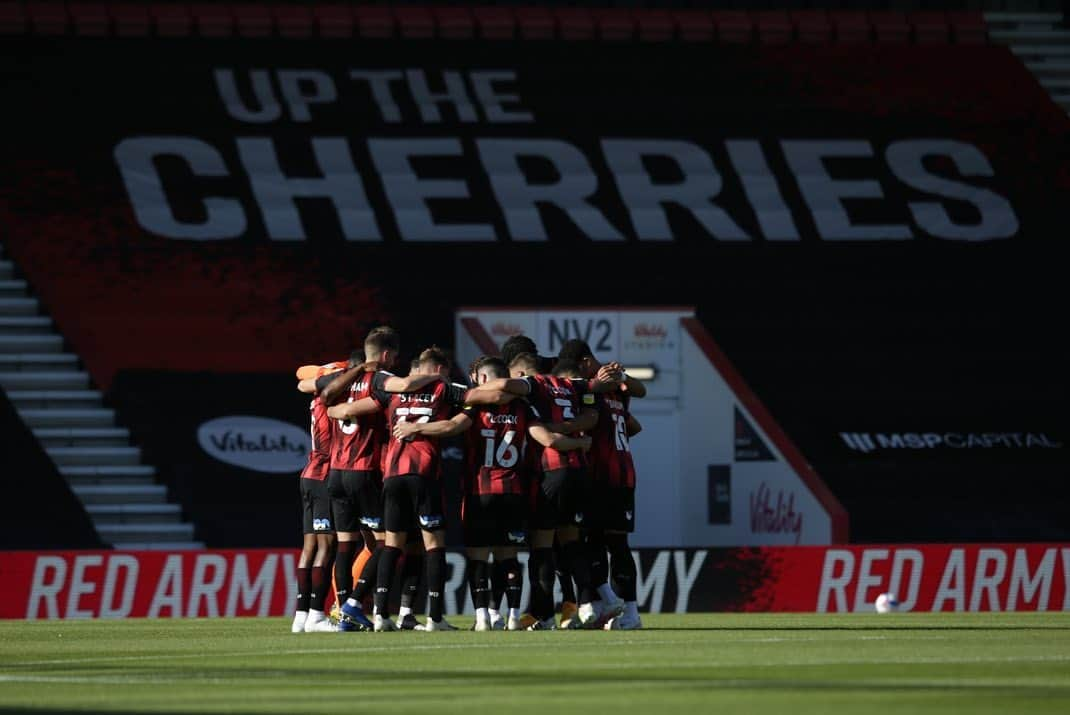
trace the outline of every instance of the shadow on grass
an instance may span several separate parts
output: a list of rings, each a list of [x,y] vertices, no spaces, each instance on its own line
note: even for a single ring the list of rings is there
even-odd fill
[[[648,627],[644,626],[643,631],[675,632],[732,632],[777,631],[796,632],[821,631],[873,631],[877,630],[914,631],[1070,631],[1070,625],[1039,625],[1035,626],[1017,625],[902,625],[891,620],[865,625],[788,626],[764,625],[738,626],[708,626],[696,627],[688,626]]]

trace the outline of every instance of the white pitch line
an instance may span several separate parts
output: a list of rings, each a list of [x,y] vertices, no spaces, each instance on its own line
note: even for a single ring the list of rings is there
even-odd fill
[[[141,655],[103,656],[27,661],[0,667],[0,673],[15,673],[24,668],[40,666],[124,662],[163,661],[193,659],[207,659],[246,658],[357,653],[383,653],[407,651],[429,651],[483,649],[528,649],[548,643],[528,641],[511,643],[415,644],[399,643],[393,646],[355,645],[351,647],[311,648],[263,651],[237,651],[214,653],[149,654]],[[815,665],[894,664],[1006,663],[1021,662],[1070,662],[1070,655],[983,656],[929,657],[922,656],[837,659],[811,659],[795,662],[780,662],[770,665],[777,667],[810,666]],[[822,638],[794,638],[772,637],[767,638],[717,639],[712,645],[727,643],[753,643],[776,644],[827,640]],[[651,642],[644,640],[625,639],[612,641],[614,645],[668,646],[696,646],[696,640]],[[865,640],[884,640],[886,636],[867,636]],[[725,661],[726,666],[738,664],[734,661]],[[570,643],[573,647],[587,644]],[[369,636],[356,636],[360,640]]]
[[[330,648],[277,650],[267,651],[241,651],[214,653],[155,654],[116,656],[99,656],[32,661],[24,661],[15,665],[19,668],[46,665],[62,665],[84,663],[211,658],[235,658],[276,656],[382,652],[481,649],[526,648],[537,647],[541,643],[528,641],[524,643],[510,643],[423,644],[425,645],[400,644],[390,647],[367,646]],[[660,641],[655,643],[633,640],[615,640],[614,644],[654,646],[694,644],[694,641]],[[367,636],[356,636],[361,639]]]

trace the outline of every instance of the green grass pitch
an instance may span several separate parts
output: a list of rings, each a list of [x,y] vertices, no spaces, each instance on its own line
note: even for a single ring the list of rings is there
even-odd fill
[[[992,614],[787,615],[783,614],[654,615],[643,617],[647,630],[631,632],[517,632],[288,634],[288,619],[244,619],[0,622],[0,713],[93,712],[188,713],[396,713],[565,713],[643,715],[726,713],[797,715],[804,713],[1070,713],[1070,613]]]

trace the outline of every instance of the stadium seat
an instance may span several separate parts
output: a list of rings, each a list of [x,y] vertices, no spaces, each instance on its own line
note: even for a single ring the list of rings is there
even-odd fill
[[[227,37],[233,35],[235,20],[230,7],[225,4],[198,3],[190,6],[190,10],[195,22],[195,26],[199,34],[204,37]]]
[[[794,30],[791,20],[787,12],[781,11],[765,11],[752,14],[758,31],[758,42],[763,45],[784,44],[792,42]]]
[[[909,14],[907,18],[913,29],[913,36],[916,44],[947,44],[950,40],[950,28],[946,14],[939,12],[915,12]]]
[[[559,30],[559,37],[564,40],[590,40],[595,38],[595,22],[590,12],[585,8],[561,8],[554,10]]]
[[[276,5],[271,7],[278,34],[285,38],[306,38],[312,36],[315,28],[314,18],[312,12],[307,6],[299,5]]]
[[[395,17],[388,7],[357,6],[353,8],[353,12],[359,36],[365,38],[393,38],[396,27]]]
[[[671,40],[676,36],[676,24],[671,14],[663,10],[646,10],[635,16],[638,26],[638,36],[641,41],[650,42],[657,42]]]
[[[529,40],[537,40],[554,39],[556,35],[556,20],[554,16],[548,9],[541,7],[525,7],[516,9],[516,16],[518,24],[520,37]]]
[[[106,5],[99,3],[73,3],[68,7],[73,23],[75,34],[85,36],[106,36],[111,34],[111,20]]]
[[[911,28],[904,13],[892,11],[869,12],[870,21],[873,27],[875,37],[877,42],[883,44],[901,44],[910,42]]]
[[[70,20],[65,5],[61,2],[34,2],[26,6],[32,30],[35,34],[50,35],[65,34],[68,29]]]
[[[18,3],[12,2],[2,2],[0,5],[0,34],[21,34],[26,32],[28,26],[25,13]]]
[[[636,21],[632,12],[626,9],[602,9],[594,11],[594,18],[598,31],[598,35],[602,40],[615,41],[625,41],[634,39],[636,32]]]
[[[799,42],[809,44],[825,44],[831,41],[833,33],[833,27],[826,12],[822,10],[792,12],[790,16],[795,28],[795,34]]]
[[[475,23],[471,11],[465,7],[437,7],[433,10],[438,28],[438,33],[440,37],[451,39],[468,39],[473,37],[475,33]]]
[[[193,32],[194,24],[193,18],[188,7],[180,4],[170,4],[158,3],[150,6],[150,15],[155,26],[157,35],[164,37],[187,37]]]
[[[986,44],[988,40],[988,26],[982,13],[978,11],[971,12],[967,11],[948,12],[948,18],[954,42],[961,44]]]
[[[421,7],[398,6],[393,10],[396,20],[400,36],[406,39],[424,39],[433,38],[436,33],[436,24],[435,17],[429,8]]]
[[[274,17],[268,6],[255,4],[236,4],[232,6],[232,10],[238,35],[244,37],[266,37],[274,34]]]
[[[671,13],[678,30],[678,36],[682,41],[691,42],[712,42],[716,35],[716,29],[713,18],[709,12],[690,10],[682,10]]]
[[[108,10],[111,17],[115,33],[121,37],[148,36],[150,28],[150,16],[148,6],[141,4],[124,3],[108,5]]]
[[[349,38],[353,36],[355,29],[355,19],[351,7],[347,5],[315,5],[312,10],[315,25],[320,36],[328,38]]]
[[[497,7],[478,6],[473,9],[473,15],[481,38],[494,40],[505,39],[512,39],[516,36],[517,18],[509,8]]]
[[[752,15],[748,13],[739,11],[716,11],[711,13],[715,25],[718,40],[723,43],[746,44],[753,40],[754,32],[754,24]],[[786,26],[790,33],[790,23]]]
[[[846,11],[838,11],[830,13],[830,19],[835,31],[836,42],[840,44],[850,44],[869,43],[872,39],[872,27],[869,20],[864,12]]]

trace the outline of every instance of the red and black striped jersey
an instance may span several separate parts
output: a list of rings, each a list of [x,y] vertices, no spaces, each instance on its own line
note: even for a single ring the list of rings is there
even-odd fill
[[[381,467],[383,446],[388,436],[385,417],[381,412],[344,420],[333,420],[332,445],[330,464],[331,469],[359,471],[379,471]],[[374,373],[363,373],[351,384],[346,402],[354,402],[372,395],[373,390],[382,386],[391,374],[385,371],[378,371]],[[335,375],[322,377],[316,386],[322,389]]]
[[[428,422],[448,419],[455,413],[455,408],[463,406],[467,390],[465,386],[437,381],[418,392],[393,394],[375,388],[372,395],[384,410],[388,430],[399,421]],[[383,478],[414,474],[429,478],[437,479],[439,475],[440,459],[440,446],[437,440],[419,435],[403,441],[397,440],[391,433],[388,437],[383,465]]]
[[[592,444],[589,454],[590,471],[595,481],[605,486],[634,488],[636,475],[627,433],[628,410],[630,397],[619,389],[612,392],[597,395],[595,401],[599,414],[598,423],[591,432]]]
[[[529,478],[527,453],[529,444],[528,427],[540,422],[539,414],[531,404],[523,400],[514,400],[506,405],[466,408],[466,414],[474,421],[468,432],[468,457],[464,488],[466,494],[474,495],[525,494]]]
[[[330,419],[327,415],[327,406],[317,397],[310,402],[311,432],[311,447],[308,462],[301,474],[301,478],[322,481],[326,479],[330,467],[331,437],[331,428]]]
[[[588,384],[586,380],[559,377],[547,375],[525,377],[531,388],[529,399],[546,422],[555,423],[573,419],[579,410],[583,397],[588,391]],[[560,451],[552,448],[541,448],[540,469],[547,471],[570,468],[582,468],[587,464],[583,450]]]

